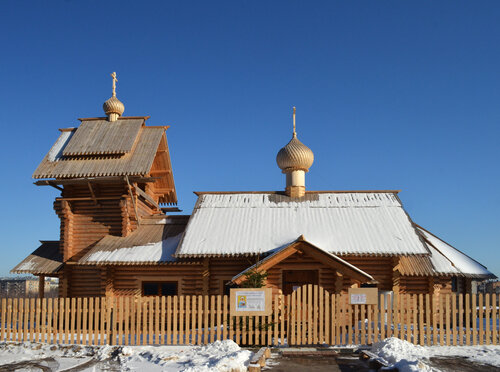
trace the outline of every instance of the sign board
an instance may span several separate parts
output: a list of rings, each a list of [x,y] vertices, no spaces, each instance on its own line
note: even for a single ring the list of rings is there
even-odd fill
[[[358,304],[374,305],[378,304],[378,288],[349,288],[348,292],[349,298],[349,304],[355,305]]]
[[[246,316],[269,315],[272,313],[272,288],[230,288],[230,316]]]

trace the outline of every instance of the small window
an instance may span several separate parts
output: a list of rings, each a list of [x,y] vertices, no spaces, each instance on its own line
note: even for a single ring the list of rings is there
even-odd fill
[[[144,296],[170,296],[177,295],[178,289],[178,282],[143,282],[142,288],[142,292]]]

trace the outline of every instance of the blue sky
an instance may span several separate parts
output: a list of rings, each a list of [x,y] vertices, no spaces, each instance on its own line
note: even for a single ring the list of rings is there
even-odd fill
[[[285,180],[275,162],[275,154],[291,138],[291,108],[296,105],[298,137],[315,152],[315,162],[305,180],[309,190],[401,189],[400,197],[413,220],[478,260],[500,277],[499,213],[500,63],[500,3],[496,1],[313,1],[232,1],[121,2],[101,1],[2,1],[0,15],[0,121],[3,131],[1,151],[3,181],[1,185],[3,212],[1,216],[2,235],[0,275],[4,275],[44,239],[59,239],[59,222],[51,206],[58,193],[54,188],[33,186],[31,175],[57,137],[59,128],[78,125],[77,118],[102,116],[102,103],[111,95],[111,71],[118,72],[118,96],[125,105],[125,115],[151,115],[150,125],[172,125],[167,132],[180,208],[189,214],[195,202],[194,190],[283,190]]]

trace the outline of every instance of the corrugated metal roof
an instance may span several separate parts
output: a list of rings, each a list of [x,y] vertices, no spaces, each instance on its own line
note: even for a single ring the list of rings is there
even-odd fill
[[[300,235],[305,235],[310,243],[333,254],[385,255],[428,254],[428,250],[421,240],[395,193],[386,192],[318,193],[309,192],[304,198],[295,199],[273,193],[209,194],[200,195],[182,241],[176,253],[177,257],[190,256],[219,255],[261,254],[288,245]]]
[[[41,245],[33,252],[10,271],[13,273],[28,273],[36,275],[48,275],[56,273],[61,268],[63,259],[59,249],[59,241],[40,241]]]
[[[103,176],[147,175],[150,170],[155,157],[157,148],[164,133],[164,128],[152,127],[141,127],[135,146],[130,153],[122,155],[67,157],[63,155],[65,149],[68,144],[76,134],[64,131],[33,174],[34,179],[48,178],[98,177]]]
[[[159,222],[155,225],[141,225],[132,233],[126,237],[107,236],[102,239],[88,252],[77,262],[80,264],[95,264],[99,265],[112,264],[152,264],[172,262],[176,260],[173,256],[189,218],[189,216],[170,216]]]
[[[63,156],[90,155],[113,154],[123,154],[131,151],[140,129],[146,120],[142,119],[125,119],[127,118],[111,122],[104,120],[84,120],[80,125],[63,151]]]
[[[436,272],[443,274],[460,274],[467,277],[478,278],[497,278],[494,274],[488,271],[486,267],[447,243],[428,231],[419,226],[418,227],[418,231],[424,236],[425,240],[429,243],[429,247],[431,252],[431,262]]]

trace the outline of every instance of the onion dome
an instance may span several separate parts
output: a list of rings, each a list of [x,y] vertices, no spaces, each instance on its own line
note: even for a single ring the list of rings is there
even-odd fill
[[[302,170],[307,172],[313,163],[314,159],[314,155],[311,149],[302,143],[297,137],[296,132],[294,132],[293,137],[290,142],[279,151],[276,158],[277,163],[284,173],[295,170]]]
[[[112,121],[115,121],[118,117],[122,115],[124,111],[124,105],[116,96],[116,83],[118,80],[116,76],[116,72],[112,72],[111,76],[113,80],[112,83],[112,97],[105,101],[103,105],[103,109],[105,113],[108,117],[113,118]]]
[[[296,108],[294,106],[293,111],[293,136],[290,142],[278,152],[276,159],[278,165],[282,170],[284,174],[295,170],[302,170],[307,172],[313,163],[314,159],[314,155],[311,149],[304,145],[297,137],[295,121]]]
[[[120,116],[123,114],[124,110],[124,104],[115,96],[113,96],[106,101],[105,101],[103,105],[103,109],[106,115],[110,115],[112,113],[118,114]]]

